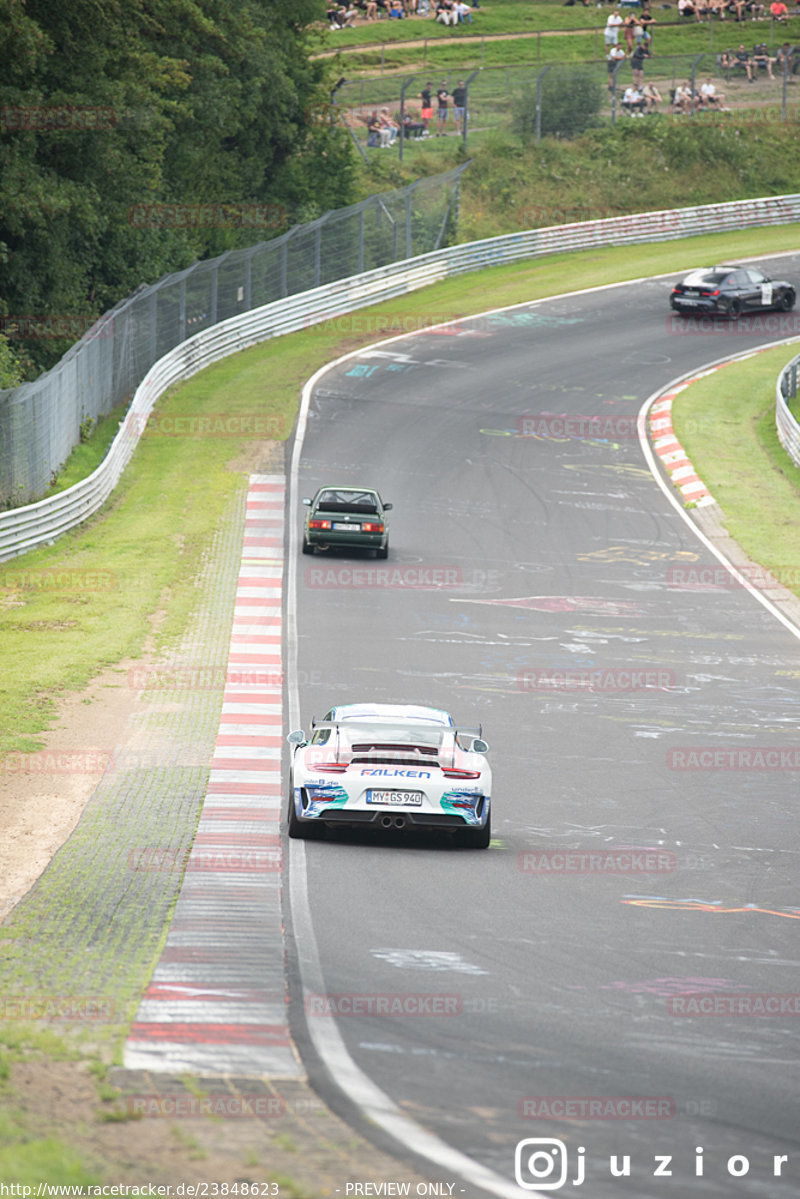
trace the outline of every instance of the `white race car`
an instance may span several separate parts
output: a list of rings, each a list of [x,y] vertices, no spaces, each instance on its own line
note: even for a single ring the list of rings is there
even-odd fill
[[[312,721],[309,737],[301,730],[288,735],[292,750],[289,786],[288,831],[291,838],[306,838],[321,835],[325,827],[343,825],[401,829],[438,829],[452,832],[460,845],[482,849],[490,844],[491,770],[484,754],[489,750],[480,728],[457,728],[447,711],[410,705],[352,704],[333,708],[321,722]]]

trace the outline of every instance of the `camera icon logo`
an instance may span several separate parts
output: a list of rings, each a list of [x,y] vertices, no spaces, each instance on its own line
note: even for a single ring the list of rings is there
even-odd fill
[[[564,1142],[555,1138],[526,1138],[518,1142],[515,1152],[515,1179],[518,1186],[526,1190],[557,1190],[564,1186],[567,1179],[567,1149]]]

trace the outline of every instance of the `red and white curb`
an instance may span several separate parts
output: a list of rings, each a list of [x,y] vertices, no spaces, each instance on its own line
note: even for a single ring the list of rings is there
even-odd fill
[[[124,1049],[125,1067],[174,1073],[304,1076],[291,1042],[286,1015],[280,888],[281,881],[282,597],[285,481],[282,475],[255,475],[250,478],[243,545],[221,717],[204,805],[165,946],[139,1008]]]
[[[717,503],[696,472],[683,447],[675,434],[672,422],[672,404],[678,394],[709,372],[707,371],[683,382],[665,394],[652,405],[649,414],[649,428],[654,450],[668,474],[672,482],[687,503],[692,501],[698,508]]]

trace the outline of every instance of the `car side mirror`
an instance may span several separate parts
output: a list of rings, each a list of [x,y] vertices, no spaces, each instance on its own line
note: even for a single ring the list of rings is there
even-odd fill
[[[287,742],[292,745],[301,746],[307,744],[306,736],[303,730],[298,730],[290,733],[287,737]]]
[[[392,510],[393,506],[394,505],[390,502],[388,503],[384,503],[383,506],[384,511]]]
[[[301,500],[304,505],[311,505],[312,501],[311,498],[305,497]]]
[[[473,752],[484,754],[489,751],[489,745],[484,739],[476,738],[473,742],[471,748]]]

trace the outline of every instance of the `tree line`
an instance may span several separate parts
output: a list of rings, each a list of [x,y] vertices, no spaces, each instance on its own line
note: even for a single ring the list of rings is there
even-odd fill
[[[354,199],[355,172],[349,135],[325,118],[326,68],[310,58],[317,22],[325,18],[325,0],[69,0],[0,0],[0,331],[0,388],[35,375],[58,359],[76,338],[59,334],[101,314],[139,286],[200,259],[269,238]]]

